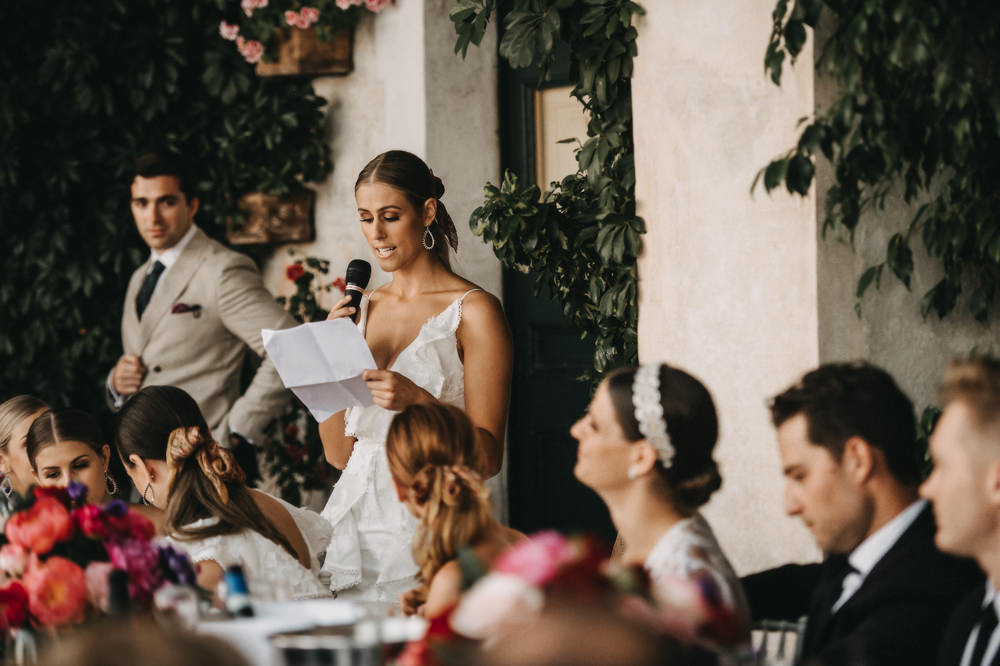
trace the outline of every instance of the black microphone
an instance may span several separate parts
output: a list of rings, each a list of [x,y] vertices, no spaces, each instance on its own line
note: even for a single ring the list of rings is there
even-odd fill
[[[367,261],[359,259],[353,259],[348,265],[345,276],[345,294],[350,296],[351,300],[349,306],[355,308],[355,312],[350,317],[352,321],[356,323],[358,318],[364,288],[367,286],[371,276],[371,265]]]

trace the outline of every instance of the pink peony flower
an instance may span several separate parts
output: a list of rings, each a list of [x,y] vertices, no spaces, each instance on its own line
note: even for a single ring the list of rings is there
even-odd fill
[[[310,22],[303,16],[299,15],[296,20],[295,26],[304,30],[310,26]]]
[[[0,589],[0,628],[7,629],[20,627],[25,624],[28,614],[28,593],[20,582],[14,581]]]
[[[249,40],[239,47],[239,51],[248,63],[254,64],[259,61],[263,53],[263,46],[258,40]]]
[[[284,16],[286,23],[290,26],[294,26],[298,24],[299,18],[299,14],[292,10],[288,10],[284,12]]]
[[[53,496],[41,496],[29,510],[13,514],[6,524],[5,533],[9,542],[18,545],[39,555],[43,555],[51,550],[54,544],[70,538],[73,533],[73,521],[64,505]]]
[[[116,568],[111,562],[95,561],[86,566],[85,573],[88,601],[95,607],[104,612],[109,612],[110,607],[109,596],[109,573]]]
[[[219,32],[222,38],[230,41],[234,41],[237,38],[239,30],[239,26],[235,24],[231,24],[224,21],[220,22]]]
[[[28,566],[28,553],[23,547],[11,543],[3,546],[0,550],[0,570],[7,578],[19,578]]]
[[[391,4],[392,0],[365,0],[365,4],[367,9],[373,12],[379,12],[383,9]]]
[[[494,571],[478,581],[463,595],[450,619],[451,627],[462,635],[479,640],[499,638],[513,629],[535,618],[544,604],[543,592],[519,575]]]
[[[514,545],[499,557],[493,566],[494,571],[516,575],[535,585],[543,585],[554,578],[562,566],[575,558],[576,552],[571,542],[554,530],[540,532]]]
[[[53,556],[27,572],[22,580],[28,594],[30,611],[40,624],[55,626],[78,622],[83,619],[87,601],[87,586],[84,572],[76,563],[61,557]]]
[[[129,597],[145,604],[151,599],[154,592],[163,582],[163,574],[159,566],[159,554],[156,548],[151,542],[133,539],[127,539],[119,542],[107,544],[107,549],[111,562],[114,566],[127,572],[129,581]]]
[[[300,16],[307,22],[307,26],[317,22],[319,18],[320,14],[319,10],[314,7],[303,7],[300,11]]]

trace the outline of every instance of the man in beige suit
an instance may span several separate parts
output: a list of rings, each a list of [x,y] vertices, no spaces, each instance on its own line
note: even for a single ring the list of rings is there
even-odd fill
[[[261,443],[265,426],[280,413],[290,396],[269,359],[264,358],[247,390],[240,396],[240,375],[247,349],[264,357],[261,328],[281,329],[296,325],[265,288],[252,260],[215,242],[193,224],[199,204],[182,163],[172,156],[152,154],[138,158],[131,188],[131,209],[140,235],[152,251],[148,260],[134,272],[127,287],[122,322],[123,354],[108,376],[108,394],[115,409],[144,385],[172,385],[187,391],[198,403],[219,442],[235,444],[242,440]]]

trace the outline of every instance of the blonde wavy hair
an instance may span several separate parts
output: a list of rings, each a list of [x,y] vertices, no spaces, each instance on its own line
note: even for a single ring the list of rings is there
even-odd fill
[[[420,511],[420,521],[413,545],[413,556],[419,567],[419,584],[414,590],[414,601],[419,604],[425,602],[431,579],[444,564],[457,557],[460,548],[473,545],[484,537],[491,522],[491,510],[488,492],[483,484],[480,471],[484,462],[482,453],[477,445],[475,428],[463,411],[450,405],[434,404],[430,405],[411,405],[395,416],[390,427],[386,443],[389,468],[398,485],[406,489],[407,496]]]

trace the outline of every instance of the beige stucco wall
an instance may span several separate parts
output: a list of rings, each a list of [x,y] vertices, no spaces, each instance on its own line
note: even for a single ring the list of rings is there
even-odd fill
[[[750,186],[757,170],[794,141],[796,120],[813,108],[813,75],[807,55],[777,89],[764,77],[762,62],[769,30],[773,0],[682,2],[645,2],[646,15],[637,21],[639,53],[632,87],[635,129],[638,213],[647,221],[645,248],[639,262],[640,288],[639,350],[641,361],[666,361],[688,370],[707,385],[716,400],[722,434],[717,453],[725,483],[705,512],[736,568],[743,573],[793,559],[807,560],[817,555],[811,537],[800,523],[784,516],[779,460],[764,401],[818,362],[816,198],[794,198],[784,192],[750,194]]]

